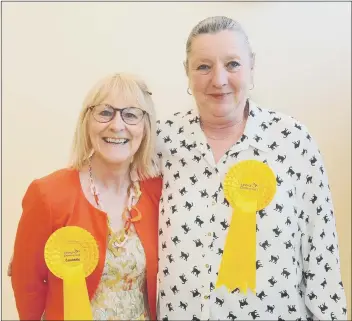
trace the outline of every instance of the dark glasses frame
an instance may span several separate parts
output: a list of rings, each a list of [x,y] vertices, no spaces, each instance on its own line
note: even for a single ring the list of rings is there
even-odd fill
[[[111,121],[116,117],[116,113],[119,112],[122,120],[127,124],[130,125],[136,125],[140,123],[143,119],[145,114],[147,114],[147,112],[146,111],[141,109],[142,108],[134,107],[116,108],[108,104],[100,104],[96,105],[90,106],[87,108],[90,109],[92,113],[93,117],[97,122],[102,123],[107,123]],[[96,119],[94,112],[95,107],[99,107],[97,106],[104,106],[108,107],[113,110],[113,114],[110,120],[104,121],[103,121]],[[123,112],[126,110],[133,108],[131,109],[137,109],[142,112],[142,116],[140,120],[139,120],[135,123],[129,123],[129,122],[125,120]]]

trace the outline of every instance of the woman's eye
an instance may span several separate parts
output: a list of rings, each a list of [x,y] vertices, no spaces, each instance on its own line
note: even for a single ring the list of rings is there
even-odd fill
[[[210,69],[211,68],[207,65],[204,64],[200,65],[197,69],[197,70],[206,71]]]
[[[99,113],[101,116],[111,116],[113,112],[112,112],[109,110],[104,110]]]
[[[130,118],[137,118],[137,116],[135,114],[131,113],[125,113],[125,117]]]
[[[240,65],[239,63],[235,61],[233,61],[229,62],[226,66],[227,68],[231,70],[234,69],[238,68]]]

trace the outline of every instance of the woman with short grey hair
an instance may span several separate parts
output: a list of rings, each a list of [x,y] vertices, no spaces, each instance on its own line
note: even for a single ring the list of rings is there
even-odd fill
[[[291,117],[259,106],[249,98],[249,92],[254,87],[253,76],[255,57],[247,37],[240,24],[228,17],[209,17],[198,23],[190,33],[186,47],[185,69],[189,82],[188,93],[194,97],[197,108],[183,113],[177,113],[158,126],[159,155],[163,177],[163,190],[160,204],[159,231],[159,319],[168,320],[304,320],[323,319],[346,320],[346,300],[340,274],[340,263],[333,205],[322,156],[315,142],[305,126]]]

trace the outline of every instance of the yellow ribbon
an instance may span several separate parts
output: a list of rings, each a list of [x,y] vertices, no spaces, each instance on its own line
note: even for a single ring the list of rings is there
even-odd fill
[[[58,229],[50,236],[45,246],[44,255],[46,264],[51,272],[56,276],[63,279],[64,313],[64,320],[93,320],[89,297],[85,278],[92,273],[98,263],[98,246],[94,238],[89,232],[82,228],[75,226],[69,226]]]
[[[276,178],[272,170],[264,163],[254,160],[240,161],[230,169],[225,178],[224,183],[224,193],[226,198],[229,202],[233,209],[233,213],[225,244],[221,263],[216,284],[216,288],[221,287],[223,285],[230,291],[239,288],[242,293],[246,293],[248,288],[256,293],[256,211],[265,208],[272,200],[276,191]]]

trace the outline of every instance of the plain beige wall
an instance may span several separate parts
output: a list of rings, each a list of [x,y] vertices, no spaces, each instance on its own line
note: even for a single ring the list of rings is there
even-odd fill
[[[240,21],[248,33],[257,57],[253,97],[258,103],[294,116],[307,125],[319,144],[326,163],[336,210],[340,247],[342,272],[349,303],[351,298],[351,66],[351,3],[3,3],[3,10],[3,172],[3,243],[2,247],[3,307],[3,320],[17,318],[11,286],[6,274],[6,268],[11,254],[17,224],[21,214],[21,201],[28,184],[33,180],[66,165],[76,120],[85,93],[96,80],[107,73],[118,71],[137,72],[149,82],[160,118],[170,112],[188,108],[193,102],[186,92],[187,82],[182,65],[186,39],[191,28],[199,20],[211,15],[227,15]]]

